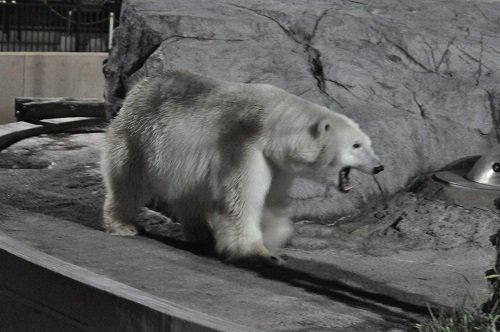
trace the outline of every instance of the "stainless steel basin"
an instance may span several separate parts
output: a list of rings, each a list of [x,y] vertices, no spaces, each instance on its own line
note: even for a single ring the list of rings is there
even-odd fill
[[[454,166],[450,167],[443,171],[438,172],[433,175],[433,179],[443,184],[455,187],[477,191],[488,192],[496,192],[500,197],[500,144],[498,144],[482,155],[463,158],[462,162],[458,163]]]
[[[432,181],[427,182],[422,191],[426,197],[433,199],[438,199],[453,204],[459,205],[467,209],[476,208],[484,209],[499,213],[500,211],[500,143],[489,150],[484,155],[478,156],[468,156],[456,161],[449,165],[443,170],[433,174]]]
[[[500,144],[498,144],[491,149],[478,160],[474,165],[470,171],[466,174],[465,178],[471,181],[482,184],[500,187]]]

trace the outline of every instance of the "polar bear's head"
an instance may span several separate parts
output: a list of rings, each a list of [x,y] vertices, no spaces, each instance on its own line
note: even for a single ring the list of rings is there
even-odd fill
[[[352,187],[349,180],[349,174],[352,168],[368,174],[376,174],[382,171],[384,167],[373,150],[370,138],[360,129],[359,125],[349,118],[339,114],[335,114],[319,120],[310,127],[308,138],[302,142],[305,142],[302,146],[292,154],[292,158],[299,156],[305,161],[297,170],[298,175],[314,180],[318,182],[333,185],[340,191],[345,193],[349,191]]]

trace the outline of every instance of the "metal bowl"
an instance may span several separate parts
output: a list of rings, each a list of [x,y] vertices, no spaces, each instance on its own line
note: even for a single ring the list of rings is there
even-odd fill
[[[465,178],[476,183],[493,186],[500,187],[500,144],[498,144],[491,149],[480,158],[466,175]]]

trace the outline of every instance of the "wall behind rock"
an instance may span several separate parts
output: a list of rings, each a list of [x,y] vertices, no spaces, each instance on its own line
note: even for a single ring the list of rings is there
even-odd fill
[[[19,97],[61,97],[84,98],[102,98],[104,86],[104,77],[102,73],[102,62],[107,57],[107,53],[79,53],[57,52],[0,52],[0,99],[0,124],[15,121],[14,106],[14,98]]]
[[[378,176],[378,185],[371,176],[355,175],[357,187],[347,195],[339,194],[334,189],[301,180],[297,182],[291,194],[295,215],[324,219],[355,212],[366,203],[405,188],[415,177],[438,169],[460,157],[481,154],[498,141],[500,98],[500,3],[493,1],[433,0],[392,2],[388,0],[350,1],[223,0],[216,2],[189,0],[128,0],[123,3],[120,26],[115,33],[114,45],[104,68],[106,79],[106,101],[109,115],[117,112],[126,93],[134,83],[146,75],[173,68],[184,69],[222,79],[240,82],[271,83],[304,98],[350,116],[372,137],[374,146],[387,168]]]

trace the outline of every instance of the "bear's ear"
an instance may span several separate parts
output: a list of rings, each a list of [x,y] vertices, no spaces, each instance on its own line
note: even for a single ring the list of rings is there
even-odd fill
[[[332,128],[332,123],[331,121],[327,119],[322,119],[324,120],[321,120],[312,127],[312,133],[313,137],[317,139],[322,137],[324,136],[326,132],[328,132],[333,129]]]

